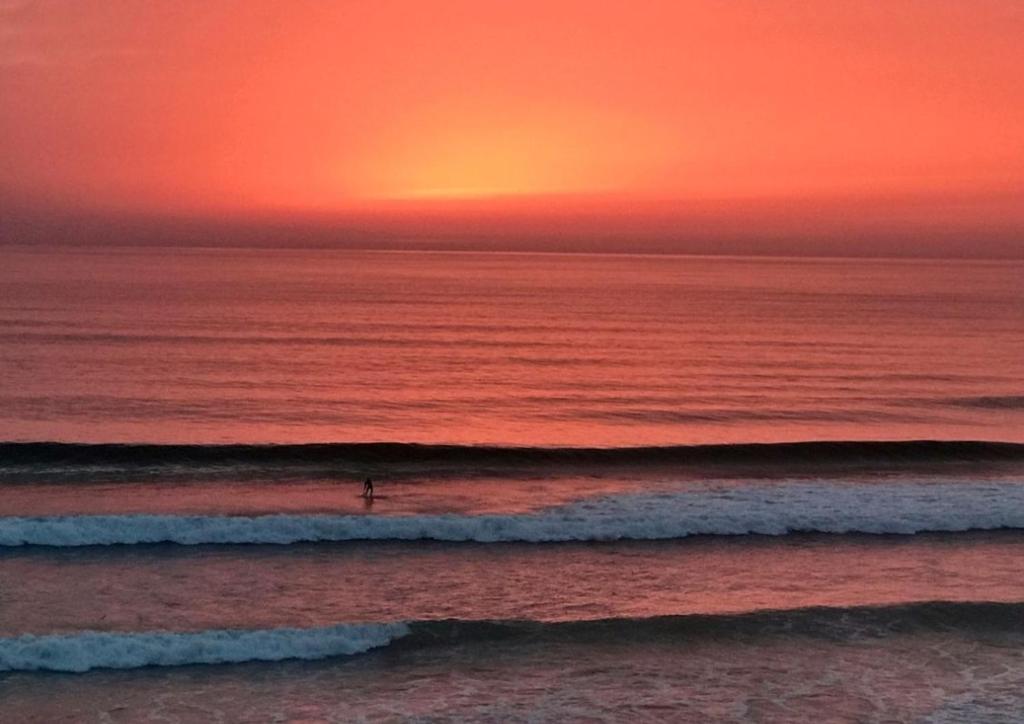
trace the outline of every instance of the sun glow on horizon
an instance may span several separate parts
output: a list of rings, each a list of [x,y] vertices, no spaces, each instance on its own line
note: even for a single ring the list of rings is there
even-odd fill
[[[513,5],[444,0],[429,4],[403,0],[369,4],[265,0],[192,4],[127,1],[128,13],[101,12],[92,4],[26,4],[0,16],[0,118],[0,200],[28,198],[42,208],[331,212],[402,201],[415,205],[530,199],[533,206],[586,196],[632,212],[631,199],[669,199],[701,203],[709,199],[806,198],[810,204],[857,194],[1012,194],[1024,191],[1024,100],[1019,85],[1024,17],[1016,0],[979,0],[971,5],[900,0],[885,4],[833,3],[813,7],[793,0],[775,3],[654,0],[632,8],[613,2],[527,0]],[[987,219],[976,209],[961,212],[983,228]]]
[[[520,188],[511,188],[462,186],[464,187],[444,187],[405,189],[385,194],[371,195],[365,196],[367,200],[395,201],[408,200],[414,201],[419,200],[488,200],[514,198],[532,198],[554,196],[560,196],[568,191],[560,189],[524,190]]]

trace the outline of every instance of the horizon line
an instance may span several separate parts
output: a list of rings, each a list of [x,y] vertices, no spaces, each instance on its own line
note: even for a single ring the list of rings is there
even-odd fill
[[[98,249],[222,251],[329,251],[349,253],[485,255],[542,256],[668,257],[705,259],[746,259],[769,260],[885,261],[904,262],[918,261],[953,262],[1024,262],[1024,253],[1018,256],[983,256],[939,254],[921,254],[891,255],[867,253],[860,254],[838,253],[779,253],[775,251],[737,253],[733,251],[706,251],[694,252],[651,249],[643,250],[602,250],[568,249],[557,250],[500,248],[428,248],[349,246],[324,244],[316,245],[308,244],[286,245],[183,243],[69,242],[12,242],[0,240],[0,249]]]

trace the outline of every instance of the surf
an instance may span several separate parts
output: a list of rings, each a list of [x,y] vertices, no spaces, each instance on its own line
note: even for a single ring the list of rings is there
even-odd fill
[[[1024,528],[1024,481],[884,483],[860,484],[821,481],[712,486],[706,489],[617,494],[587,498],[526,513],[507,514],[313,515],[300,514],[236,515],[159,515],[151,514],[0,517],[0,547],[35,546],[73,547],[78,546],[156,544],[285,544],[315,542],[426,540],[465,543],[663,540],[703,536],[784,535],[798,533],[904,535]]]
[[[400,623],[348,624],[310,629],[288,628],[253,630],[213,630],[194,632],[108,632],[88,631],[69,634],[34,635],[0,638],[0,671],[46,671],[83,672],[97,668],[129,669],[150,666],[171,666],[299,659],[308,660],[361,653],[388,644],[395,638],[409,633],[408,625]]]
[[[183,632],[163,631],[84,632],[0,637],[0,671],[45,671],[79,673],[97,669],[126,669],[294,660],[317,660],[366,654],[376,649],[416,650],[431,647],[449,647],[483,642],[588,645],[690,642],[702,639],[746,641],[775,636],[849,640],[958,630],[965,635],[1024,634],[1024,603],[1008,603],[928,601],[882,606],[818,607],[727,613],[551,621],[529,620],[474,620],[446,619],[403,622],[355,623],[309,628],[219,629]]]

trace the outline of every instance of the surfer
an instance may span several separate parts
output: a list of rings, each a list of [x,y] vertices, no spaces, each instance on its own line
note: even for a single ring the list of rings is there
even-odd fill
[[[374,491],[372,479],[368,477],[364,480],[362,496],[363,497],[371,500],[374,496]]]

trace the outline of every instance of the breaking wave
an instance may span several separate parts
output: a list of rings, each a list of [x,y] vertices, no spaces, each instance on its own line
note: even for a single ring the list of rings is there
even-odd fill
[[[886,606],[813,608],[728,614],[699,614],[645,618],[624,618],[554,622],[532,621],[443,620],[339,625],[319,628],[285,628],[254,630],[215,630],[192,632],[80,632],[71,634],[27,635],[0,638],[0,671],[43,671],[84,672],[95,668],[122,669],[156,666],[232,663],[293,659],[312,660],[359,654],[386,646],[410,649],[481,642],[538,641],[547,643],[596,644],[623,641],[631,643],[685,641],[714,636],[716,640],[744,640],[767,636],[823,637],[833,640],[948,631],[1024,634],[1024,603],[976,603],[926,602]]]
[[[172,543],[179,544],[284,544],[321,541],[422,540],[477,543],[660,540],[700,536],[780,535],[809,532],[835,534],[899,534],[1024,528],[1024,484],[1005,482],[858,484],[800,482],[771,485],[722,486],[708,489],[626,494],[592,498],[523,514],[345,515],[303,515],[281,514],[253,516],[173,515],[92,515],[36,517],[0,517],[0,546],[74,546]]]
[[[103,632],[89,631],[72,634],[34,635],[0,638],[0,670],[83,672],[95,668],[127,669],[148,666],[174,666],[192,664],[236,663],[252,661],[278,661],[288,659],[316,659],[361,653],[385,645],[409,632],[408,626],[401,623],[349,624],[309,629],[287,628],[260,630],[215,630],[196,632]]]

